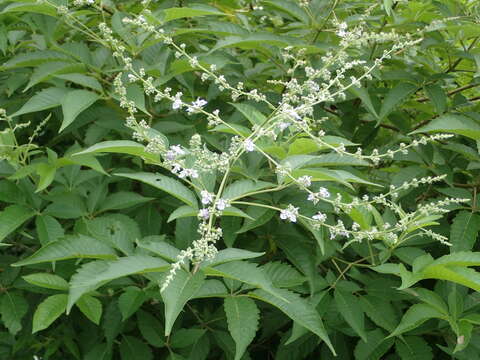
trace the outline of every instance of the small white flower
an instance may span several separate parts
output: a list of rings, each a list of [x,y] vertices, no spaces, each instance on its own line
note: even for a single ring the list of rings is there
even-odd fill
[[[297,180],[300,184],[306,187],[309,187],[311,184],[312,176],[306,175],[299,177]]]
[[[354,231],[358,231],[360,229],[360,225],[357,223],[355,221],[352,225],[352,230]]]
[[[286,209],[281,210],[280,214],[280,218],[283,220],[287,220],[294,223],[297,221],[298,211],[299,208],[294,206],[290,204]]]
[[[313,218],[312,219],[322,222],[324,222],[325,221],[327,217],[326,214],[319,212],[315,215],[311,217]]]
[[[181,178],[189,177],[194,178],[198,178],[198,171],[194,169],[183,169],[178,176]]]
[[[245,151],[250,152],[254,151],[255,150],[255,146],[253,141],[250,139],[246,139],[244,142],[244,147]]]
[[[180,108],[181,108],[182,104],[182,100],[178,98],[177,99],[176,98],[172,104],[172,109],[176,110]]]
[[[220,199],[222,198],[218,199],[216,206],[218,210],[222,211],[227,207],[229,206],[228,201],[224,199]]]
[[[322,187],[321,187],[318,192],[320,196],[324,198],[328,198],[330,197],[330,193],[329,192],[326,188]]]
[[[278,123],[278,126],[281,131],[282,131],[288,128],[291,124],[288,122],[282,122]]]
[[[210,213],[209,209],[205,208],[201,209],[200,208],[198,215],[199,217],[204,219],[208,219],[210,215]]]
[[[202,204],[206,205],[210,204],[213,200],[213,194],[210,193],[206,190],[202,190],[201,193],[202,198],[201,200]]]
[[[207,104],[207,103],[208,102],[200,98],[198,98],[188,107],[187,111],[190,115],[191,114],[198,112],[203,107]]]
[[[167,151],[165,156],[167,160],[172,161],[176,159],[179,156],[185,155],[185,151],[178,145],[172,145],[168,151]]]

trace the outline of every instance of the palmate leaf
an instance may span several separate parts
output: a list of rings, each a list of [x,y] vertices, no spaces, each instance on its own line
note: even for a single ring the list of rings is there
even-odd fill
[[[123,336],[120,345],[120,352],[122,360],[152,360],[153,356],[152,352],[148,345],[141,341],[136,337],[125,335],[127,336]]]
[[[323,322],[315,308],[311,306],[308,302],[295,293],[284,289],[278,289],[277,292],[282,296],[280,297],[274,296],[261,289],[258,289],[248,294],[251,297],[271,304],[276,307],[297,323],[319,336],[327,345],[329,347],[333,354],[335,354],[335,350],[330,341],[327,333],[323,325]]]
[[[360,339],[355,348],[354,352],[356,360],[380,360],[384,354],[388,351],[393,344],[394,343],[394,339],[385,338],[384,333],[380,329],[376,329],[367,333],[367,343]]]
[[[163,175],[150,173],[140,172],[142,173],[117,173],[114,175],[132,179],[140,181],[147,184],[164,191],[177,198],[185,203],[190,206],[196,208],[197,206],[197,200],[193,192],[190,190],[178,180]]]
[[[237,297],[234,296],[225,298],[224,303],[224,308],[227,318],[228,329],[236,344],[235,360],[240,360],[249,344],[251,343],[255,336],[258,327],[259,317],[259,311],[255,303],[252,299],[245,297]]]
[[[70,288],[67,307],[67,315],[71,308],[82,295],[94,290],[110,281],[118,278],[135,274],[142,273],[165,271],[169,267],[168,263],[161,259],[144,255],[134,255],[111,261],[104,261],[102,260],[90,262],[80,267],[70,280]]]
[[[158,256],[162,258],[171,262],[175,262],[180,254],[180,250],[166,242],[163,236],[149,236],[144,238],[137,242],[138,247],[145,249]]]
[[[78,235],[74,236],[70,236],[60,240],[49,243],[27,258],[12,264],[12,266],[22,266],[46,262],[49,262],[77,258],[115,259],[117,257],[114,249],[113,249],[105,243],[90,237],[82,235]]]
[[[421,337],[417,336],[406,336],[401,340],[397,340],[396,345],[396,353],[400,356],[402,360],[432,360],[433,358],[432,350],[428,343]]]
[[[202,271],[198,271],[193,275],[181,269],[175,273],[175,275],[172,280],[166,288],[161,294],[165,304],[165,336],[169,336],[174,323],[180,313],[185,305],[195,294],[201,287],[206,277]]]

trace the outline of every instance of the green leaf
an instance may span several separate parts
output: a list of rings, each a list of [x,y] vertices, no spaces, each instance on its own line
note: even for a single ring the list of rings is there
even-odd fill
[[[383,328],[389,332],[393,332],[398,322],[397,315],[394,308],[389,301],[373,296],[366,295],[359,298],[361,307],[367,316],[377,325]]]
[[[480,125],[473,120],[467,117],[462,115],[452,114],[445,114],[433,120],[426,125],[410,133],[410,134],[423,133],[428,133],[430,132],[435,133],[439,132],[448,133],[452,133],[465,136],[476,140],[480,140]]]
[[[165,338],[162,331],[163,325],[153,316],[147,312],[140,310],[137,313],[137,322],[140,332],[145,340],[151,345],[157,347],[161,347],[165,346]]]
[[[61,224],[53,217],[49,215],[39,214],[35,219],[35,227],[37,231],[38,237],[42,245],[46,245],[49,243],[57,240],[65,235]]]
[[[464,251],[472,250],[475,244],[480,227],[480,216],[476,213],[465,211],[460,211],[453,220],[450,230],[450,242],[452,245],[452,252]]]
[[[203,16],[210,15],[227,15],[210,6],[205,6],[203,7],[199,6],[198,8],[178,7],[172,7],[164,10],[165,16],[163,21],[166,22],[182,18]]]
[[[62,124],[59,130],[60,133],[68,126],[72,123],[81,112],[85,110],[98,100],[100,96],[98,94],[85,90],[73,90],[68,93],[62,100],[63,120]]]
[[[64,97],[68,92],[65,88],[50,87],[46,89],[42,90],[37,93],[32,97],[17,111],[13,114],[11,114],[12,117],[22,115],[27,113],[36,112],[48,109],[55,107],[60,106]]]
[[[161,294],[165,304],[165,336],[169,336],[175,321],[187,302],[190,300],[201,287],[204,282],[205,276],[202,271],[198,271],[193,275],[181,269],[175,273],[175,275],[171,281]]]
[[[70,289],[68,298],[67,315],[71,308],[82,295],[94,290],[112,280],[122,277],[140,273],[156,272],[165,271],[169,265],[164,260],[144,255],[135,255],[117,259],[112,261],[95,261],[82,265],[72,277],[70,281]]]
[[[228,329],[236,344],[235,360],[240,360],[242,357],[248,345],[251,343],[255,336],[258,327],[259,317],[259,311],[254,301],[251,299],[244,297],[237,297],[234,296],[228,297],[224,300],[224,308],[227,318]]]
[[[242,226],[236,233],[238,234],[246,232],[253,229],[261,226],[268,222],[275,214],[275,211],[267,208],[257,207],[250,207],[245,211],[249,216],[256,220],[245,219],[245,220]]]
[[[285,289],[278,289],[279,294],[281,294],[281,298],[272,295],[261,289],[259,289],[249,293],[249,296],[268,303],[276,307],[297,323],[311,331],[320,337],[325,342],[334,355],[335,351],[330,341],[321,319],[315,308],[297,294]]]
[[[134,192],[124,191],[120,191],[109,195],[102,203],[102,205],[99,210],[101,212],[112,210],[119,210],[127,208],[153,200],[155,198],[149,197],[145,197],[139,194]]]
[[[25,92],[32,87],[37,84],[45,81],[53,77],[54,75],[64,73],[75,72],[80,71],[84,69],[84,64],[73,63],[66,61],[53,61],[51,62],[44,63],[36,67],[30,78],[29,82],[23,91]]]
[[[290,288],[302,285],[306,280],[305,276],[304,276],[292,266],[288,264],[277,261],[271,261],[262,266],[262,268],[264,271],[272,281],[274,286],[280,288]]]
[[[125,321],[127,319],[137,311],[147,298],[145,292],[137,287],[133,286],[126,288],[124,293],[119,297],[118,302],[119,309],[122,314],[122,321]]]
[[[384,100],[379,115],[380,119],[383,119],[394,110],[396,106],[400,105],[402,103],[412,94],[417,90],[418,86],[408,83],[400,83],[389,91]]]
[[[46,262],[50,262],[75,258],[116,259],[116,252],[111,247],[104,243],[95,239],[82,235],[76,235],[67,237],[60,240],[49,243],[27,258],[12,264],[12,266],[22,266]]]
[[[154,236],[150,236],[140,240],[137,244],[139,248],[145,249],[171,262],[176,262],[180,254],[180,250],[171,245],[165,241],[163,237]]]
[[[127,154],[137,156],[149,160],[156,163],[159,159],[158,155],[153,154],[145,151],[145,146],[136,142],[127,140],[113,140],[109,141],[100,142],[84,150],[73,155],[73,156],[86,154],[97,153],[114,153]]]
[[[139,173],[117,173],[114,175],[132,179],[140,181],[166,192],[182,201],[188,205],[192,207],[197,208],[197,200],[193,192],[184,185],[179,181],[169,177],[163,175],[150,173],[141,172]]]
[[[345,320],[358,335],[367,343],[367,336],[365,331],[364,320],[364,315],[363,310],[357,297],[350,293],[342,291],[337,288],[334,294],[335,302],[337,306],[339,312]]]
[[[120,344],[120,354],[122,360],[152,360],[153,356],[152,352],[148,345],[147,345],[135,337],[126,335],[122,335],[122,340]]]
[[[229,104],[233,106],[245,116],[252,126],[253,125],[260,125],[264,124],[267,118],[259,111],[253,106],[245,103],[231,103]]]
[[[28,310],[28,304],[24,296],[14,292],[4,291],[0,299],[0,311],[1,317],[3,324],[9,331],[12,335],[16,335],[22,328],[21,319],[27,314]]]
[[[90,88],[97,91],[101,92],[103,88],[102,87],[98,80],[92,77],[85,75],[77,73],[71,73],[67,74],[56,74],[55,77],[58,78],[77,84]]]
[[[360,339],[355,348],[354,352],[356,360],[378,360],[383,359],[383,355],[387,352],[394,342],[394,339],[385,338],[384,333],[380,329],[376,329],[367,333],[367,343]]]
[[[422,337],[416,336],[405,336],[402,340],[404,341],[397,340],[396,345],[396,351],[402,360],[430,360],[434,359],[431,348],[428,344]]]
[[[445,315],[433,307],[427,304],[414,304],[406,311],[399,324],[396,328],[388,337],[398,336],[408,331],[415,329],[426,321],[433,318],[445,319]]]
[[[269,188],[274,188],[276,185],[272,183],[260,181],[254,181],[246,179],[238,180],[228,185],[223,192],[222,197],[229,200],[238,199],[242,197],[246,194]]]
[[[64,313],[66,308],[68,296],[65,294],[59,294],[50,296],[40,303],[33,316],[32,333],[35,333],[44,329],[48,328],[60,315]]]
[[[198,217],[198,209],[193,208],[185,205],[178,208],[171,213],[167,221],[167,223],[180,218],[191,217]],[[253,220],[250,216],[241,210],[233,206],[229,206],[222,211],[222,216],[229,216],[245,218]]]
[[[218,276],[243,282],[252,286],[260,288],[273,295],[281,298],[281,293],[273,285],[271,281],[267,276],[264,271],[255,264],[242,261],[232,261],[212,267],[204,267],[203,270],[206,275],[214,276]]]
[[[444,90],[443,90],[441,86],[434,84],[430,85],[425,86],[425,90],[428,96],[434,105],[437,113],[440,114],[444,113],[447,107],[447,97]]]
[[[7,236],[32,217],[34,216],[35,212],[31,209],[28,208],[21,205],[10,205],[5,208],[0,213],[0,242],[4,240],[6,236]]]
[[[61,277],[57,275],[48,273],[34,273],[36,274],[31,274],[21,277],[26,281],[31,284],[41,287],[45,288],[65,291],[68,290],[68,282]]]
[[[375,107],[371,99],[367,88],[361,87],[357,87],[353,86],[349,88],[349,91],[353,93],[355,96],[359,97],[365,107],[374,117],[378,119],[380,117],[379,116]]]
[[[99,325],[102,313],[102,303],[96,298],[92,296],[88,295],[84,295],[77,301],[76,305],[85,316],[95,324]]]
[[[200,267],[201,268],[208,266],[210,267],[233,261],[243,260],[248,259],[259,257],[265,254],[264,252],[254,252],[246,250],[235,248],[229,248],[218,251],[213,258],[209,260],[203,261]]]
[[[2,13],[21,12],[28,12],[40,14],[47,15],[54,17],[58,14],[55,7],[47,3],[39,3],[19,2],[15,2],[10,4],[3,9]]]

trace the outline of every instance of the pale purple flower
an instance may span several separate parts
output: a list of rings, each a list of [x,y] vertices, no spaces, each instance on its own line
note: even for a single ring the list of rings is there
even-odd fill
[[[281,210],[280,214],[280,218],[283,220],[287,220],[294,223],[297,221],[298,211],[299,208],[294,206],[290,204],[286,209]]]
[[[203,208],[199,210],[199,214],[198,215],[199,217],[204,219],[208,219],[210,215],[210,213],[209,209],[205,208]]]
[[[246,139],[244,142],[244,147],[245,151],[250,152],[254,151],[255,150],[255,146],[253,141],[250,139]]]
[[[299,177],[297,180],[300,184],[306,187],[309,187],[311,184],[312,176],[306,175]]]
[[[206,205],[211,203],[213,200],[213,195],[206,190],[202,190],[201,193],[202,198],[201,200],[202,204]]]
[[[216,206],[218,210],[222,211],[229,205],[227,200],[223,199],[219,198],[221,199],[218,199]]]
[[[324,222],[325,221],[327,217],[326,214],[319,212],[315,215],[311,217],[313,218],[312,219],[322,222]]]

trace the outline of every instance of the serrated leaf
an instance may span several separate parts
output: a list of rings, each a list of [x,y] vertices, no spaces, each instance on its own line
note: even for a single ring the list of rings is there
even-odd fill
[[[165,338],[162,331],[163,327],[159,320],[147,312],[140,310],[137,313],[137,322],[140,332],[145,340],[151,345],[157,347],[161,347],[165,346]]]
[[[367,343],[360,339],[354,351],[356,360],[378,360],[382,359],[382,357],[389,349],[394,343],[394,339],[385,338],[384,333],[380,329],[376,329],[367,333]]]
[[[72,90],[63,98],[61,103],[63,112],[63,121],[61,126],[58,132],[61,132],[68,126],[72,123],[81,112],[85,110],[98,100],[101,97],[96,93],[85,90]]]
[[[298,271],[287,263],[282,263],[278,261],[272,261],[274,262],[269,262],[262,266],[262,268],[266,273],[272,281],[275,287],[284,288],[291,288],[303,284],[306,280],[305,276],[304,276]]]
[[[278,289],[274,287],[271,281],[267,276],[265,272],[255,264],[242,261],[234,261],[214,266],[202,268],[206,275],[214,276],[218,276],[239,281],[255,287],[260,288],[272,295],[280,297],[282,296]]]
[[[123,294],[119,296],[118,303],[119,308],[122,315],[122,321],[125,321],[127,319],[137,311],[147,298],[145,293],[143,290],[136,287],[128,287]]]
[[[153,236],[148,237],[144,238],[137,242],[138,247],[145,249],[171,262],[176,262],[180,254],[180,250],[166,242],[163,237]]]
[[[64,80],[87,87],[100,92],[102,91],[102,87],[98,80],[92,77],[83,74],[75,73],[71,73],[67,74],[56,74],[55,77]]]
[[[427,304],[414,304],[406,311],[401,320],[399,325],[396,328],[389,336],[390,337],[397,336],[414,329],[424,323],[424,322],[433,318],[445,319],[445,315],[433,307]]]
[[[120,345],[120,354],[122,360],[153,360],[153,354],[149,346],[144,343],[137,338],[132,336],[124,335],[122,338]]]
[[[31,284],[41,287],[45,288],[65,291],[68,290],[68,282],[61,277],[57,275],[48,273],[34,273],[36,274],[31,274],[21,277],[26,281]]]
[[[127,154],[141,157],[149,160],[154,162],[159,160],[159,156],[145,151],[145,146],[136,142],[127,140],[114,140],[112,141],[108,141],[100,142],[88,148],[73,155],[73,156],[86,154],[97,153],[114,153]]]
[[[16,335],[22,328],[21,322],[23,317],[27,314],[28,310],[28,304],[23,296],[14,292],[5,291],[2,295],[0,301],[0,311],[1,317],[3,324],[9,331],[12,335]]]
[[[35,333],[44,329],[48,328],[60,315],[64,313],[66,308],[68,296],[64,294],[58,294],[50,296],[40,303],[35,312],[33,316],[32,333]]]
[[[402,340],[404,341],[397,340],[396,345],[396,351],[402,360],[432,360],[433,356],[432,349],[424,339],[418,336],[405,336]]]
[[[0,213],[0,242],[4,240],[6,236],[7,236],[16,229],[29,219],[34,216],[35,212],[33,210],[21,205],[10,205],[3,209]]]
[[[163,175],[150,173],[140,172],[142,173],[117,173],[114,175],[128,178],[142,182],[164,191],[177,198],[185,203],[190,206],[196,208],[197,206],[197,200],[193,192],[184,185],[179,181],[169,177]]]
[[[251,299],[244,297],[237,297],[234,296],[228,297],[224,300],[224,308],[227,318],[227,322],[229,331],[236,344],[235,360],[240,360],[249,344],[251,343],[255,336],[258,327],[259,317],[259,311],[254,301]]]
[[[32,87],[37,84],[51,78],[57,74],[73,72],[80,71],[85,68],[83,64],[75,63],[60,61],[54,61],[41,64],[35,68],[31,76],[29,82],[23,91],[25,92]]]
[[[115,251],[111,247],[104,243],[95,239],[82,235],[76,235],[67,237],[60,240],[49,243],[30,256],[11,265],[14,266],[22,266],[46,262],[50,262],[75,258],[115,259],[117,257]]]
[[[49,215],[40,214],[36,216],[35,221],[35,225],[40,242],[42,246],[46,245],[51,242],[53,242],[64,236],[64,231],[60,223],[56,219]]]
[[[204,281],[205,277],[202,271],[198,271],[193,275],[181,269],[175,273],[175,275],[171,281],[161,294],[165,304],[165,336],[169,336],[174,323],[180,313],[185,305],[195,294],[201,287]]]
[[[135,255],[117,259],[112,261],[104,261],[102,260],[90,262],[81,266],[71,278],[70,283],[70,289],[68,298],[67,315],[71,308],[82,295],[94,290],[108,282],[115,279],[139,273],[158,272],[166,270],[170,266],[164,260],[144,255]]]
[[[102,305],[101,301],[94,297],[89,295],[84,295],[77,301],[76,305],[85,316],[95,324],[99,325],[102,313]]]
[[[364,315],[363,310],[357,297],[350,293],[342,291],[337,288],[335,291],[334,296],[337,307],[340,314],[356,333],[367,343],[367,336],[365,330],[364,319]]]
[[[475,244],[480,228],[480,216],[474,212],[460,211],[453,220],[450,230],[450,238],[449,240],[452,245],[452,252],[464,251],[472,250]]]
[[[452,133],[465,136],[476,140],[480,140],[480,125],[473,120],[465,116],[456,114],[445,114],[433,120],[426,125],[410,133],[410,134],[423,133],[435,133],[439,132],[446,133]]]
[[[383,119],[395,109],[395,107],[402,103],[412,94],[417,90],[418,86],[413,84],[407,83],[400,83],[390,90],[386,96],[383,102],[379,115],[380,119]]]
[[[166,22],[182,18],[203,16],[210,15],[227,15],[223,13],[212,7],[197,8],[179,7],[172,7],[164,10],[165,16],[163,21]]]
[[[238,180],[228,185],[223,192],[222,197],[229,200],[241,198],[246,194],[269,188],[274,188],[276,185],[272,183],[260,181],[254,181],[246,179]]]
[[[431,84],[433,85],[429,85],[425,86],[425,89],[428,96],[434,105],[437,113],[440,114],[444,113],[447,107],[447,97],[445,92],[442,88],[442,87],[436,84]]]
[[[265,254],[264,252],[254,252],[246,250],[235,248],[229,248],[218,251],[212,259],[202,262],[200,268],[216,266],[228,262],[248,259],[259,257]]]
[[[261,289],[259,289],[249,293],[249,296],[268,303],[276,307],[293,320],[317,335],[325,342],[332,352],[334,354],[336,354],[325,329],[322,321],[316,309],[310,305],[307,301],[295,293],[284,289],[278,289],[279,294],[281,294],[281,298],[272,295]]]
[[[60,106],[64,97],[68,92],[68,90],[64,88],[51,87],[46,89],[45,89],[38,92],[32,97],[17,111],[13,114],[11,114],[12,117],[22,115],[27,113],[36,112],[59,106]]]
[[[383,328],[389,332],[393,332],[396,326],[398,320],[395,312],[393,307],[389,301],[372,296],[366,295],[359,298],[361,307],[367,316],[377,325]]]
[[[266,121],[266,117],[252,105],[244,103],[231,103],[229,104],[233,106],[247,118],[251,125],[261,125]]]
[[[120,191],[109,195],[102,203],[102,205],[99,210],[100,211],[118,210],[127,208],[147,202],[155,199],[151,197],[145,197],[139,194],[134,192],[124,191]]]

